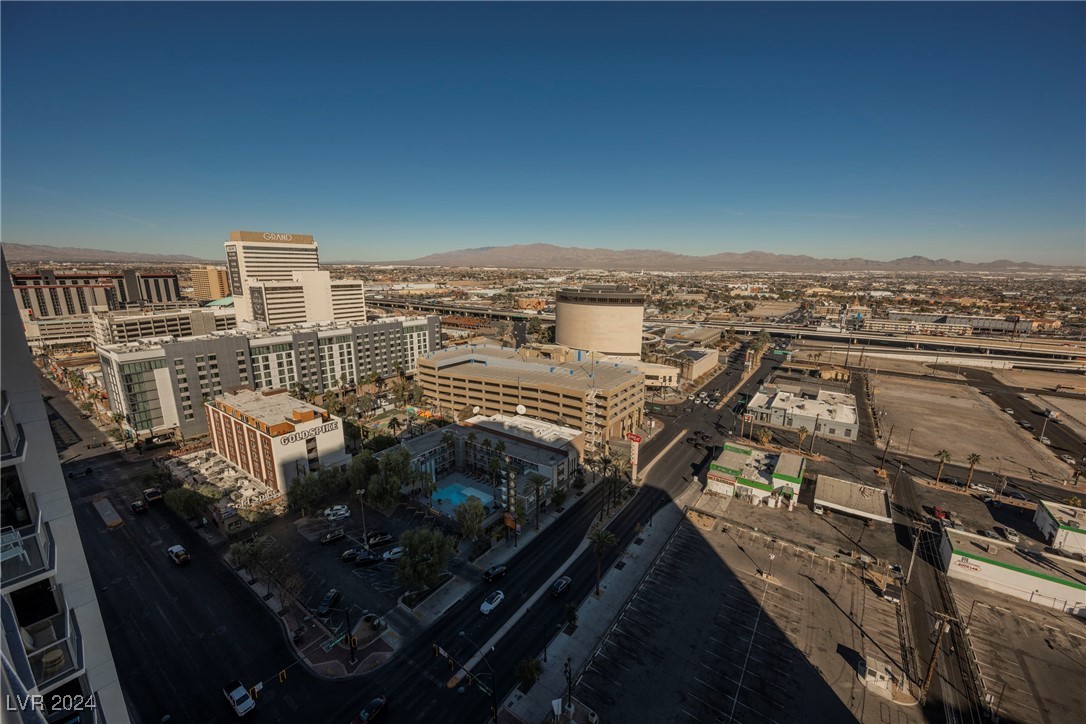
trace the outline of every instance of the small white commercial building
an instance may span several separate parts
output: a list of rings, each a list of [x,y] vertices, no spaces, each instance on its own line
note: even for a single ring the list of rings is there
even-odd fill
[[[866,519],[892,524],[892,511],[888,493],[884,488],[870,486],[825,475],[817,475],[814,504],[838,512]]]
[[[965,581],[1042,606],[1086,617],[1086,564],[1077,559],[1017,546],[1010,543],[944,527],[939,544],[941,562],[949,578]]]
[[[722,452],[710,465],[707,475],[707,490],[718,495],[739,497],[754,502],[761,502],[771,497],[782,499],[795,499],[802,484],[806,460],[801,456],[789,453],[777,454],[752,449],[726,442]]]
[[[1040,500],[1034,518],[1034,522],[1040,530],[1049,546],[1055,549],[1071,555],[1086,555],[1086,509],[1048,500]]]
[[[283,389],[258,392],[247,390],[225,395],[205,404],[212,444],[215,452],[255,479],[284,495],[295,480],[321,467],[346,466],[350,458],[345,450],[342,420],[330,414],[324,409],[289,396]]]

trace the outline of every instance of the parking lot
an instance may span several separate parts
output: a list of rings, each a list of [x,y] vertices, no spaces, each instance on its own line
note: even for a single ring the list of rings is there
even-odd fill
[[[847,567],[750,531],[701,531],[685,520],[628,602],[574,689],[578,699],[615,721],[738,722],[783,721],[922,721],[918,710],[866,689],[857,674],[861,660],[882,661],[900,679],[897,606],[880,598]],[[772,574],[768,580],[758,574],[759,570]]]
[[[1086,708],[1086,694],[1081,685],[1070,685],[1082,681],[1086,665],[1086,633],[1080,620],[961,581],[953,581],[952,586],[959,611],[967,617],[971,650],[976,659],[983,684],[983,692],[992,711],[1005,721],[1058,723],[1080,721]]]
[[[364,526],[359,504],[348,504],[352,516],[331,524],[318,513],[292,521],[279,519],[267,527],[259,542],[289,560],[289,567],[300,579],[299,599],[309,610],[315,610],[328,591],[335,587],[341,594],[331,614],[323,619],[324,625],[334,634],[345,628],[348,615],[354,625],[367,611],[390,617],[395,628],[404,635],[412,632],[403,628],[416,622],[408,615],[396,615],[398,599],[406,592],[395,577],[396,561],[385,561],[363,565],[342,561],[342,553],[349,548],[362,548],[365,537],[363,530],[371,536],[379,532],[387,532],[391,538],[370,548],[381,555],[396,546],[401,534],[410,529],[422,527],[436,528],[452,536],[457,546],[460,540],[449,523],[435,518],[417,507],[400,505],[388,517],[367,505]],[[319,540],[326,532],[343,529],[343,537],[323,545]]]
[[[1023,547],[1039,549],[1044,547],[1041,532],[1033,522],[1034,510],[1030,507],[1016,505],[1008,502],[997,507],[984,503],[978,494],[958,492],[942,487],[938,488],[922,484],[914,485],[918,501],[926,514],[932,516],[935,506],[954,512],[965,531],[971,533],[981,533],[987,530],[1004,539],[1003,531],[1008,528],[1015,530],[1021,536],[1017,544]]]

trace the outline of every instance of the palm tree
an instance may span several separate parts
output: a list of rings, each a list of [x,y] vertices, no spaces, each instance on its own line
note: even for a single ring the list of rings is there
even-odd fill
[[[471,431],[467,434],[466,439],[468,444],[466,449],[469,457],[468,467],[471,471],[475,469],[475,444],[477,437],[475,431]]]
[[[492,459],[491,454],[492,444],[489,438],[485,438],[481,444],[481,448],[483,449],[486,460],[484,464],[493,473],[493,469],[490,464]]]
[[[110,417],[111,421],[117,426],[117,430],[118,436],[123,436],[123,429],[122,424],[126,418],[124,413],[118,412],[113,412]]]
[[[951,454],[945,449],[940,449],[934,456],[940,461],[936,478],[937,483],[941,478],[945,463],[951,460]]]
[[[403,425],[401,421],[396,417],[392,417],[389,421],[387,426],[393,433],[395,436],[402,429]]]
[[[600,527],[589,536],[590,543],[596,557],[597,566],[596,589],[595,593],[598,598],[601,595],[600,584],[602,573],[602,561],[605,554],[610,547],[616,543],[616,539],[614,535],[605,528]]]
[[[971,482],[975,467],[982,459],[980,455],[976,453],[972,453],[967,457],[967,461],[969,464],[969,470],[966,483],[967,490]]]
[[[495,497],[497,497],[497,482],[498,474],[501,469],[501,462],[495,457],[489,457],[487,466],[489,474],[490,474]]]
[[[802,452],[802,446],[805,439],[809,435],[809,430],[804,426],[797,430],[797,434],[799,447]]]
[[[535,495],[536,531],[540,530],[540,516],[542,505],[542,493],[543,487],[549,480],[539,473],[531,473],[529,476],[529,481],[534,488]]]

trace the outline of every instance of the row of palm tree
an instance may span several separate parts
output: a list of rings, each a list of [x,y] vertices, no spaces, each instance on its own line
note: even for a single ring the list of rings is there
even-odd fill
[[[941,449],[936,452],[934,457],[939,461],[939,465],[935,480],[937,481],[941,480],[945,464],[952,460],[952,455],[947,449]],[[972,453],[967,456],[966,461],[969,465],[969,469],[966,484],[967,489],[971,483],[975,470],[976,465],[983,459],[978,453]]]

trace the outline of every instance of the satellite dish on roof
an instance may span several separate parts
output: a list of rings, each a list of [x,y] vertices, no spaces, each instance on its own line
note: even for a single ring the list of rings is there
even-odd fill
[[[526,408],[523,404],[518,404],[516,408],[515,408],[518,415],[522,415],[526,413]]]
[[[478,414],[480,410],[480,407],[478,406],[474,406],[472,409],[472,410],[474,414]]]

